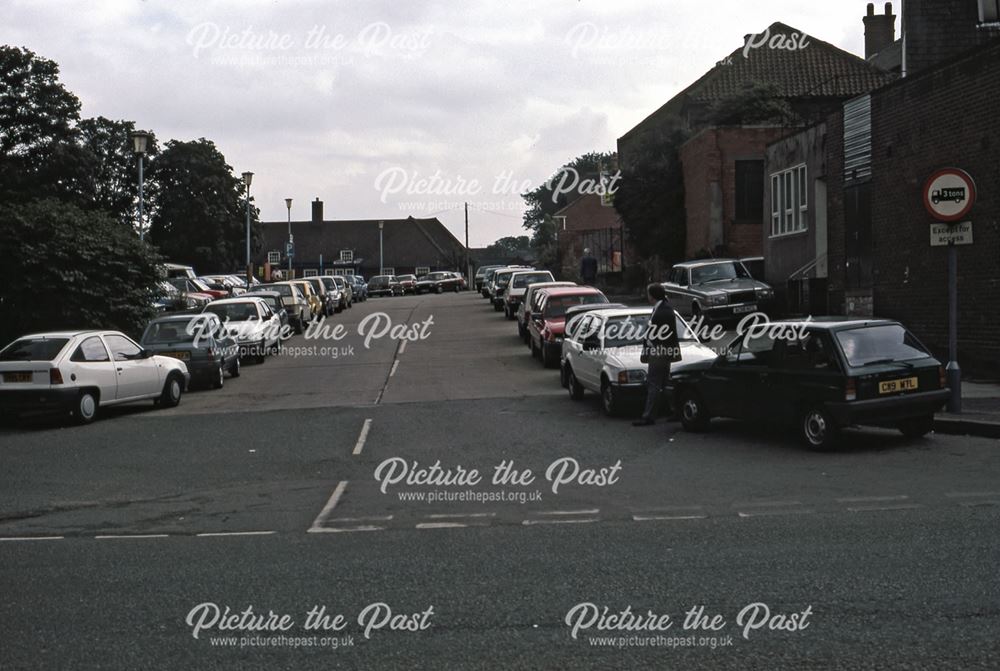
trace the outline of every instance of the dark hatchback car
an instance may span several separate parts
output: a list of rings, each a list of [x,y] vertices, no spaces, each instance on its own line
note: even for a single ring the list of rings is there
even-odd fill
[[[283,335],[289,332],[290,326],[290,319],[281,293],[277,291],[261,290],[243,294],[241,297],[255,297],[262,298],[279,318],[281,325]]]
[[[221,331],[221,321],[213,314],[162,316],[153,320],[147,326],[140,342],[143,348],[159,355],[172,357],[184,361],[191,376],[191,382],[207,385],[217,389],[223,387],[226,371],[233,377],[240,377],[241,364],[238,345],[232,337],[216,337]]]
[[[682,422],[686,430],[704,430],[713,416],[795,425],[802,440],[811,448],[819,450],[834,447],[841,429],[855,424],[896,428],[908,437],[920,437],[933,430],[933,415],[948,399],[943,367],[902,324],[888,320],[849,320],[845,318],[826,318],[819,320],[772,322],[765,334],[762,328],[735,339],[718,359],[671,377]]]

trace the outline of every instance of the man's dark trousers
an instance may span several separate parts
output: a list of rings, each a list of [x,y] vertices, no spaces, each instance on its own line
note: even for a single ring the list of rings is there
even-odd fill
[[[647,392],[645,406],[641,419],[648,420],[654,419],[659,400],[669,379],[671,361],[657,358],[650,361],[648,365],[647,378]]]

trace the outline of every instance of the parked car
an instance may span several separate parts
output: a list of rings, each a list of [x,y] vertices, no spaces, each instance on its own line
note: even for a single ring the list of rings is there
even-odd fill
[[[478,267],[473,279],[475,286],[475,290],[482,293],[483,285],[486,280],[487,273],[492,270],[504,267],[500,265],[487,265]]]
[[[287,308],[281,293],[277,291],[259,290],[242,294],[242,297],[253,297],[263,299],[278,317],[281,324],[282,334],[284,336],[292,326],[291,326]]]
[[[241,297],[216,301],[206,306],[204,312],[215,314],[221,321],[226,335],[234,337],[239,348],[241,357],[248,358],[253,357],[258,364],[264,362],[268,352],[276,350],[280,342],[281,330],[280,320],[263,299]]]
[[[742,263],[735,259],[704,259],[674,265],[666,282],[662,284],[667,296],[675,310],[685,316],[695,317],[702,316],[707,320],[722,322],[739,319],[747,314],[759,311],[765,311],[774,297],[773,289],[765,283],[755,279]]]
[[[503,311],[503,295],[510,281],[511,276],[515,272],[523,270],[534,270],[529,268],[509,267],[495,271],[492,282],[490,284],[490,299],[495,311]]]
[[[575,282],[557,281],[530,284],[526,289],[525,295],[517,311],[516,315],[518,323],[518,334],[527,345],[529,341],[527,327],[531,315],[533,311],[537,311],[537,300],[541,295],[541,289],[560,287],[570,287],[577,286]]]
[[[566,311],[570,306],[599,303],[608,303],[606,296],[600,291],[591,287],[567,287],[545,289],[539,303],[539,311],[533,314],[528,326],[530,346],[533,356],[540,359],[545,367],[554,367],[558,365],[561,354]]]
[[[229,295],[228,289],[212,289],[199,279],[187,277],[175,277],[165,280],[183,293],[198,293],[209,296],[213,299],[227,298]]]
[[[393,296],[402,295],[402,288],[394,276],[388,275],[380,275],[371,278],[368,283],[368,295],[373,296]]]
[[[288,315],[288,322],[296,333],[302,333],[305,329],[307,323],[312,319],[311,307],[306,297],[295,283],[287,281],[266,284],[255,287],[255,292],[262,291],[273,291],[280,294]]]
[[[340,306],[341,310],[353,307],[353,288],[344,276],[335,275],[337,276],[327,276],[338,288],[341,293],[341,299]]]
[[[840,430],[852,424],[895,427],[908,437],[921,437],[933,429],[933,415],[949,398],[944,368],[903,324],[889,320],[850,320],[843,318],[774,322],[764,334],[755,330],[732,341],[722,355],[700,367],[693,367],[672,376],[684,429],[695,431],[706,429],[712,416],[785,423],[797,427],[800,438],[812,449],[826,449],[835,445]]]
[[[364,302],[367,298],[367,285],[362,276],[358,275],[347,275],[345,278],[352,288],[352,292],[353,300],[360,302]]]
[[[504,270],[529,270],[532,268],[525,266],[502,266],[488,271],[485,275],[482,292],[484,297],[492,301],[495,294],[495,283],[497,273]]]
[[[397,275],[396,277],[402,288],[404,294],[417,294],[417,277],[411,274]]]
[[[319,319],[324,313],[324,304],[322,299],[315,291],[312,283],[302,279],[288,281],[298,287],[300,291],[305,297],[310,307],[311,319]]]
[[[164,277],[169,279],[178,277],[187,278],[195,278],[196,276],[193,267],[186,265],[171,263],[165,263],[161,265],[161,267]]]
[[[239,377],[241,364],[239,348],[234,338],[222,332],[222,323],[214,313],[195,314],[166,316],[154,319],[147,325],[139,344],[145,349],[157,355],[174,358],[184,362],[188,369],[191,382],[207,385],[217,389],[224,387],[224,379],[227,372],[233,377]]]
[[[460,277],[456,277],[456,273],[448,271],[436,271],[420,277],[416,284],[416,291],[418,294],[423,293],[442,293],[445,291],[460,291],[464,280]]]
[[[310,286],[320,302],[321,306],[321,315],[326,316],[332,315],[341,311],[341,305],[343,298],[341,291],[332,280],[332,278],[325,278],[318,276],[311,276],[301,279]]]
[[[600,305],[582,306],[585,311],[572,314],[580,308],[570,308],[567,312],[567,323],[562,349],[561,368],[561,381],[573,400],[581,400],[587,390],[600,394],[604,412],[610,416],[618,415],[627,409],[639,410],[646,396],[647,364],[641,362],[641,354],[652,307],[632,308],[610,308]],[[715,359],[716,355],[713,350],[701,344],[686,322],[678,315],[675,329],[680,342],[682,361],[670,365],[673,373],[699,363]]]
[[[186,364],[178,359],[155,355],[118,331],[67,331],[35,334],[21,337],[0,351],[0,411],[5,414],[50,413],[70,415],[80,423],[92,422],[102,407],[151,399],[161,407],[172,407],[178,404],[190,378]]]
[[[506,318],[512,320],[516,318],[516,313],[525,295],[528,285],[547,282],[553,282],[554,278],[550,271],[531,270],[529,271],[516,271],[512,273],[502,297],[503,309]]]
[[[238,278],[230,274],[216,274],[212,275],[205,275],[198,278],[207,284],[211,289],[213,284],[219,285],[223,288],[228,291],[230,296],[237,296],[246,292],[246,283],[245,278]]]

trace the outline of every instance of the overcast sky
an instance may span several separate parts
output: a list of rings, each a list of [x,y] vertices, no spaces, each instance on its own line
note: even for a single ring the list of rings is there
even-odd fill
[[[265,220],[286,218],[284,198],[293,197],[292,219],[308,219],[310,200],[323,199],[327,218],[381,218],[436,215],[463,240],[462,201],[470,201],[470,243],[480,247],[503,235],[522,235],[520,190],[542,182],[563,163],[584,152],[614,150],[617,138],[743,43],[743,36],[780,21],[857,54],[863,53],[863,1],[721,0],[714,2],[650,0],[580,1],[422,2],[418,0],[116,1],[5,0],[0,36],[4,43],[26,47],[60,64],[63,83],[82,99],[82,115],[134,120],[162,140],[208,138],[216,142],[236,172],[254,171],[253,194]],[[438,175],[437,183],[417,183]]]

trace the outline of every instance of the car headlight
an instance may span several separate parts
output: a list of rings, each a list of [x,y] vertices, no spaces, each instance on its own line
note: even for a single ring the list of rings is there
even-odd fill
[[[761,288],[757,290],[758,296],[760,298],[766,299],[773,298],[774,294],[773,289],[769,288]]]
[[[724,294],[717,294],[713,295],[707,295],[705,300],[708,305],[712,306],[723,305],[727,304],[728,300],[727,296]]]
[[[646,380],[647,374],[645,370],[637,369],[621,371],[618,374],[618,380],[619,384],[636,383],[644,383]]]

